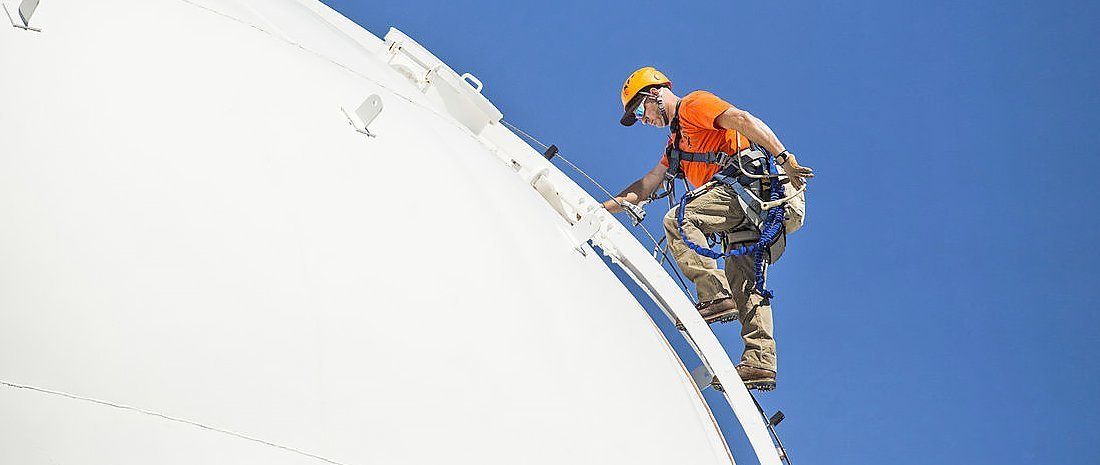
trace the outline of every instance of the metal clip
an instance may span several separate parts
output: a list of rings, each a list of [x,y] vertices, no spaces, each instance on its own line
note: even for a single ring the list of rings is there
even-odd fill
[[[369,131],[368,127],[381,112],[383,108],[381,97],[376,94],[372,94],[353,112],[349,112],[346,108],[342,107],[341,108],[347,118],[356,131],[374,138],[376,136]]]
[[[18,11],[20,22],[16,22],[9,12],[6,2],[3,7],[13,27],[36,32],[41,32],[41,29],[30,26],[29,22],[39,3],[39,0],[23,0],[20,4]]]
[[[644,220],[646,213],[643,207],[644,203],[639,205],[635,205],[627,201],[621,201],[621,205],[626,211],[631,218],[633,226],[638,226]]]

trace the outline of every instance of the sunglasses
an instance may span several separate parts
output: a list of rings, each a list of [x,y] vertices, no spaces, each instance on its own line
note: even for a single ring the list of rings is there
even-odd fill
[[[645,111],[644,105],[646,101],[649,97],[642,97],[634,111],[635,117],[639,120],[643,118]]]

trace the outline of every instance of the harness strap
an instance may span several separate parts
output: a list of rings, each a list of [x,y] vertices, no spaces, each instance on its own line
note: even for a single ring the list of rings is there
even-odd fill
[[[684,174],[681,168],[681,162],[700,162],[718,165],[735,175],[738,171],[735,166],[732,170],[728,169],[732,163],[741,153],[749,148],[737,152],[732,155],[721,151],[699,152],[684,151],[680,147],[682,139],[682,127],[679,120],[678,113],[681,102],[677,102],[669,127],[673,135],[673,143],[666,148],[665,154],[669,164],[669,172],[672,177],[683,178]]]
[[[710,164],[725,165],[733,159],[730,155],[724,152],[687,152],[674,148],[670,151],[679,152],[677,155],[679,161],[696,162],[702,162]]]
[[[761,219],[760,215],[761,211],[760,205],[747,191],[743,185],[734,178],[724,175],[715,175],[713,178],[721,183],[729,186],[734,190],[737,195],[738,200],[746,216],[754,226],[761,225]]]
[[[670,121],[669,127],[673,134],[673,143],[667,147],[665,152],[666,158],[669,163],[669,174],[674,177],[679,178],[683,178],[684,174],[680,166],[681,158],[684,153],[679,147],[681,140],[681,129],[678,117],[678,112],[682,101],[678,101],[674,110],[674,114]]]
[[[767,289],[765,275],[768,249],[783,235],[785,207],[781,204],[763,211],[763,196],[771,203],[783,198],[784,187],[771,154],[766,150],[750,142],[750,148],[760,151],[763,155],[758,166],[760,172],[755,177],[747,176],[741,167],[742,163],[727,163],[742,155],[740,151],[732,156],[721,152],[694,153],[680,150],[682,135],[678,114],[681,101],[677,103],[674,114],[669,123],[673,136],[673,144],[666,148],[665,154],[669,164],[669,172],[671,176],[682,178],[684,174],[680,166],[680,161],[700,161],[722,165],[722,169],[711,179],[733,188],[746,216],[760,233],[758,239],[754,242],[719,253],[688,240],[683,228],[686,204],[693,198],[691,191],[685,193],[678,206],[676,215],[678,232],[687,247],[699,255],[713,259],[752,254],[754,261],[755,282],[754,289],[767,299],[774,298],[774,293]],[[745,188],[755,185],[761,192],[760,198],[756,198]]]
[[[693,242],[686,236],[683,227],[686,204],[692,200],[692,192],[685,192],[678,206],[676,214],[678,232],[687,247],[698,254],[711,259],[719,259],[734,256],[753,255],[755,278],[754,289],[764,297],[770,299],[774,297],[774,293],[766,288],[766,279],[767,251],[783,234],[785,210],[782,204],[763,211],[759,210],[760,205],[747,191],[738,177],[724,169],[720,179],[717,174],[714,180],[730,186],[734,189],[747,217],[754,214],[756,218],[753,224],[758,225],[759,237],[755,242],[727,250],[723,253],[716,252]],[[770,175],[779,175],[771,155],[767,150],[760,149],[764,154],[762,170]],[[776,182],[769,185],[768,201],[774,201],[782,198],[784,189],[782,183]],[[739,173],[740,169],[734,166],[734,170]]]

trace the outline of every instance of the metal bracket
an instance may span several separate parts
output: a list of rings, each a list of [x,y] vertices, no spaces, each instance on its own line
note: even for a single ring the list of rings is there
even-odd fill
[[[484,87],[483,83],[477,78],[473,75],[467,72],[468,73],[463,73],[460,77],[472,85],[476,92],[481,93]]]
[[[700,366],[691,371],[691,377],[700,391],[713,387],[712,383],[714,376],[707,367],[706,365],[700,365]]]
[[[381,97],[376,94],[372,94],[363,102],[359,106],[354,112],[350,112],[342,106],[341,109],[353,127],[356,131],[371,137],[377,137],[369,131],[368,127],[381,112],[383,108]]]
[[[597,214],[588,214],[572,225],[569,232],[574,239],[574,249],[586,257],[587,254],[583,247],[588,241],[592,239],[602,226],[602,222]]]
[[[23,0],[20,4],[18,11],[20,22],[15,21],[10,12],[6,3],[2,4],[4,9],[12,26],[21,29],[37,32],[41,32],[40,28],[31,27],[29,23],[31,17],[35,11],[39,3],[39,0]]]

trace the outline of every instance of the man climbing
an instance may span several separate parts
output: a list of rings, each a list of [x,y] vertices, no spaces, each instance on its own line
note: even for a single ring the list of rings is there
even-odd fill
[[[624,110],[620,123],[629,127],[638,120],[658,128],[669,127],[671,132],[664,156],[652,170],[603,205],[613,213],[621,211],[626,204],[636,204],[650,197],[669,175],[685,178],[696,189],[691,197],[685,197],[680,221],[675,207],[663,219],[669,249],[683,273],[695,284],[700,315],[709,323],[740,320],[745,349],[736,370],[749,388],[770,390],[775,388],[776,360],[769,292],[763,288],[763,253],[774,257],[773,251],[766,251],[771,243],[754,246],[763,236],[783,235],[777,222],[784,222],[783,213],[766,217],[776,225],[769,229],[761,218],[769,213],[765,204],[780,205],[773,209],[782,212],[794,195],[786,199],[779,198],[784,188],[770,186],[790,180],[785,192],[801,193],[803,179],[814,176],[810,168],[801,166],[763,121],[708,92],[694,91],[680,98],[671,91],[671,81],[651,66],[634,71],[623,85],[621,97]],[[708,244],[707,236],[724,233],[727,253],[741,253],[725,257],[725,273],[718,269],[716,260],[702,255],[691,246]],[[770,170],[764,157],[752,158],[754,145],[776,155],[773,159],[779,170]],[[754,181],[758,189],[756,200],[739,185],[752,186]],[[799,224],[787,227],[788,232],[799,225],[803,211],[797,212]],[[755,171],[744,163],[754,161],[757,167]]]

